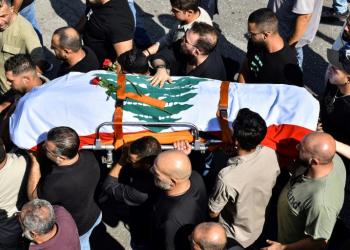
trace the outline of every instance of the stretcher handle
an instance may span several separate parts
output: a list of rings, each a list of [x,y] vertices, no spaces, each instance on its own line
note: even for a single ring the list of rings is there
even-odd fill
[[[162,127],[169,126],[184,126],[192,128],[193,132],[194,140],[198,140],[199,136],[199,131],[196,125],[186,122],[123,122],[123,127],[124,125],[129,126],[158,126]],[[96,132],[96,140],[99,140],[100,138],[99,132],[100,132],[101,127],[108,125],[114,125],[114,122],[104,122],[97,127]]]

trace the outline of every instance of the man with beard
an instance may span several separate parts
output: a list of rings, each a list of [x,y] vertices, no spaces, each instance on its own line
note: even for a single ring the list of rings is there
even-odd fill
[[[10,87],[6,83],[5,71],[3,67],[7,59],[14,55],[21,53],[29,55],[36,65],[36,71],[39,73],[43,73],[47,62],[45,60],[44,53],[37,34],[30,23],[26,19],[19,15],[14,11],[14,6],[11,6],[11,0],[0,0],[0,45],[1,49],[0,58],[0,112],[6,109],[10,104],[15,93],[13,91],[9,91]]]
[[[301,70],[298,65],[298,61],[293,50],[279,34],[278,27],[279,22],[276,15],[273,11],[266,8],[259,9],[250,14],[248,21],[248,35],[250,36],[250,40],[248,41],[247,52],[243,67],[238,78],[238,83],[275,83],[302,86],[303,75]]]
[[[101,222],[102,214],[94,199],[94,193],[100,177],[100,170],[99,165],[92,152],[84,150],[79,151],[80,140],[78,134],[71,128],[62,126],[53,128],[48,131],[45,142],[42,146],[48,159],[54,162],[51,172],[41,178],[41,174],[40,165],[38,160],[39,152],[28,152],[32,161],[28,181],[27,191],[29,200],[40,199],[44,199],[55,205],[59,205],[65,208],[72,216],[77,226],[79,235],[80,244],[82,250],[90,250],[89,238],[95,227]]]
[[[102,68],[105,59],[109,59],[114,62],[117,58],[120,55],[126,51],[130,50],[133,46],[134,28],[134,17],[127,1],[128,0],[88,0],[85,14],[75,28],[79,31],[78,32],[83,33],[83,43],[94,51],[100,64],[100,68]]]
[[[6,84],[10,86],[13,93],[16,93],[22,96],[29,92],[32,89],[43,84],[36,71],[36,66],[28,55],[20,54],[11,57],[5,62],[4,67],[5,74],[7,79]],[[16,101],[14,98],[11,102],[9,100],[7,107],[10,107],[7,111],[1,124],[0,132],[0,136],[4,142],[4,144],[10,143],[9,132],[9,119],[16,107],[18,99],[16,97]]]
[[[263,250],[296,249],[324,249],[332,233],[336,220],[344,201],[344,191],[346,172],[343,162],[335,152],[336,147],[334,139],[328,134],[320,132],[314,132],[306,135],[297,146],[300,160],[302,166],[297,169],[282,191],[279,198],[277,211],[278,215],[278,242],[267,240],[269,247],[262,248]]]
[[[32,241],[29,247],[29,250],[38,250],[42,249],[59,250],[64,249],[77,250],[81,249],[79,240],[78,231],[72,216],[63,207],[55,205],[53,206],[46,200],[36,199],[25,204],[20,212],[15,213],[19,223],[22,227],[24,236],[31,241]]]
[[[218,42],[218,33],[216,29],[210,25],[203,22],[194,22],[191,28],[184,35],[181,39],[173,43],[170,48],[165,48],[152,57],[153,60],[152,65],[156,71],[155,75],[147,81],[151,81],[151,85],[155,86],[159,84],[161,88],[167,80],[170,84],[172,82],[171,78],[167,72],[167,67],[170,71],[170,75],[175,76],[191,76],[214,79],[223,81],[226,80],[226,73],[224,64],[222,59],[220,53],[215,50]]]
[[[205,186],[202,177],[196,172],[191,170],[191,164],[189,159],[185,153],[179,150],[170,150],[162,153],[155,159],[154,164],[150,171],[154,176],[154,181],[157,187],[163,190],[160,194],[155,204],[151,218],[151,249],[156,250],[172,250],[176,249],[181,250],[192,249],[188,237],[196,226],[200,223],[204,222],[206,216],[207,198]]]
[[[72,71],[86,73],[90,71],[99,69],[99,63],[95,54],[89,47],[82,45],[80,37],[78,33],[74,28],[68,27],[63,27],[56,30],[53,34],[51,42],[51,49],[53,49],[55,53],[56,58],[64,62],[61,64],[57,74],[58,77],[62,76]]]

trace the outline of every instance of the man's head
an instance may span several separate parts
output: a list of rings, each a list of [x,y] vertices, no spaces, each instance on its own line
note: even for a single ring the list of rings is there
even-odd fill
[[[188,56],[192,57],[202,55],[209,55],[213,51],[214,51],[217,45],[218,41],[218,33],[216,29],[212,26],[203,22],[194,22],[192,28],[188,30],[185,34],[182,39],[181,48],[182,53]]]
[[[49,202],[45,200],[36,199],[27,203],[23,206],[22,211],[18,214],[18,218],[24,232],[25,237],[32,241],[38,242],[42,243],[46,235],[53,231],[55,224],[55,216],[54,211],[52,206]]]
[[[132,164],[133,168],[138,169],[144,170],[145,171],[149,171],[149,169],[152,165],[154,161],[154,160],[162,151],[161,146],[157,140],[153,137],[149,136],[145,136],[145,137],[140,138],[131,143],[131,144],[129,148],[128,160],[127,161]]]
[[[342,38],[344,41],[349,42],[350,42],[350,15],[349,15],[346,21],[346,24],[343,31]]]
[[[271,10],[266,8],[262,8],[257,10],[250,14],[250,15],[248,19],[248,33],[250,36],[253,43],[259,45],[263,45],[266,43],[266,39],[271,35],[269,34],[278,34],[278,19],[275,13]]]
[[[70,57],[82,49],[82,43],[80,37],[78,33],[74,28],[68,27],[63,27],[58,29],[57,28],[53,34],[51,42],[51,49],[54,50],[56,58],[60,60],[65,61]]]
[[[11,5],[11,0],[0,0],[0,32],[3,31],[8,28],[12,21],[13,13],[13,8]]]
[[[6,83],[11,86],[11,88],[20,94],[23,95],[30,91],[34,86],[34,80],[37,76],[36,70],[36,66],[28,55],[18,54],[13,56],[6,60],[4,65],[7,81]]]
[[[331,84],[339,86],[344,86],[348,84],[350,84],[350,48],[349,46],[345,46],[345,47],[338,51],[330,49],[327,49],[327,56],[329,63],[333,65],[327,69],[328,73],[328,77]]]
[[[224,250],[227,242],[226,234],[223,228],[220,224],[213,222],[204,222],[196,226],[192,233],[189,237],[189,239],[191,243],[191,249],[194,250]]]
[[[43,149],[45,150],[47,157],[58,165],[64,165],[68,161],[74,158],[78,154],[80,142],[78,134],[71,128],[62,126],[53,128],[48,132],[47,137],[43,145]]]
[[[161,189],[165,190],[169,190],[179,186],[183,183],[189,180],[192,171],[191,168],[191,164],[189,159],[186,154],[181,151],[177,150],[169,150],[164,152],[163,152],[155,159],[153,167],[152,166],[151,171],[154,175],[155,185]]]
[[[320,132],[314,132],[306,135],[302,140],[296,147],[299,152],[299,157],[302,165],[306,167],[310,167],[314,165],[326,165],[332,162],[332,160],[335,154],[336,146],[335,141],[332,136],[326,133]]]
[[[245,151],[249,152],[257,147],[265,137],[267,130],[266,122],[264,120],[258,113],[252,111],[247,108],[243,108],[238,112],[237,116],[232,125],[233,129],[233,134],[232,138],[235,143],[236,140],[237,145],[239,145],[241,149],[245,150]]]
[[[181,21],[185,21],[194,14],[198,12],[199,10],[199,0],[170,0],[171,6],[172,6],[171,13],[176,20]]]
[[[148,75],[150,74],[147,57],[141,51],[139,52],[133,49],[130,50],[125,52],[118,57],[117,60],[121,67],[122,72],[126,74],[126,73],[144,75]]]

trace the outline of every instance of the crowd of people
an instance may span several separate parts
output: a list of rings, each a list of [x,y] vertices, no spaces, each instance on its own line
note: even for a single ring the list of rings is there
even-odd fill
[[[153,44],[138,16],[133,0],[87,0],[85,13],[75,27],[61,27],[53,32],[50,46],[58,60],[62,61],[56,77],[75,72],[85,73],[106,67],[106,59],[116,64],[116,72],[148,76],[149,84],[161,88],[166,84],[173,84],[171,76],[192,76],[232,82],[237,72],[237,83],[287,84],[303,88],[303,47],[313,41],[320,22],[347,18],[341,37],[342,48],[326,50],[329,64],[325,93],[316,97],[320,103],[319,123],[314,132],[306,134],[297,146],[300,157],[281,167],[278,154],[274,149],[260,145],[267,133],[267,124],[259,114],[247,108],[241,108],[232,124],[232,142],[223,148],[220,157],[229,157],[225,168],[208,167],[213,157],[211,153],[201,154],[192,150],[192,144],[181,139],[173,144],[174,150],[162,151],[160,143],[153,136],[146,136],[124,145],[115,164],[105,176],[101,170],[103,166],[92,151],[80,150],[80,139],[76,131],[68,126],[56,126],[47,132],[45,142],[40,146],[43,150],[25,152],[12,143],[9,134],[9,121],[21,97],[48,82],[42,73],[52,70],[53,66],[45,57],[41,32],[35,19],[35,0],[0,0],[0,112],[2,119],[0,131],[0,250],[39,249],[77,249],[90,250],[90,236],[104,218],[99,204],[110,198],[129,207],[128,226],[131,237],[130,247],[135,250],[185,250],[226,250],[350,249],[350,176],[350,137],[346,131],[350,124],[350,20],[348,8],[339,8],[340,0],[335,0],[332,9],[322,13],[323,0],[269,0],[266,7],[252,12],[247,19],[248,44],[244,62],[237,62],[221,54],[217,49],[219,34],[212,21],[213,15],[218,13],[217,0],[170,0],[169,9],[176,22],[167,34]]]

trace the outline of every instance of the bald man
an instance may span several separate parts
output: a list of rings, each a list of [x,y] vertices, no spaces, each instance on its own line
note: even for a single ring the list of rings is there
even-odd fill
[[[189,239],[191,243],[192,250],[224,250],[227,242],[226,234],[224,229],[220,224],[212,222],[204,222],[196,226],[192,233],[189,237]]]
[[[267,242],[270,246],[262,249],[323,249],[326,245],[332,233],[336,220],[344,201],[344,192],[346,173],[345,167],[339,156],[335,154],[336,146],[334,139],[328,134],[321,132],[314,132],[306,135],[297,146],[301,165],[281,192],[278,203],[278,242],[267,240]]]
[[[162,153],[155,159],[154,164],[151,171],[154,176],[154,181],[156,186],[164,191],[160,193],[155,205],[151,217],[151,249],[155,250],[162,249],[170,250],[179,249],[179,250],[192,249],[188,237],[196,226],[205,220],[206,216],[207,198],[205,186],[201,176],[196,172],[191,170],[191,164],[189,159],[186,154],[181,151],[175,150],[170,150]]]
[[[80,72],[85,73],[90,71],[99,69],[100,66],[97,58],[95,54],[91,49],[86,46],[82,46],[82,42],[78,33],[74,28],[68,27],[63,27],[56,30],[53,34],[51,44],[51,49],[54,50],[56,58],[63,61],[58,71],[57,76],[59,77],[64,75],[70,72]]]

